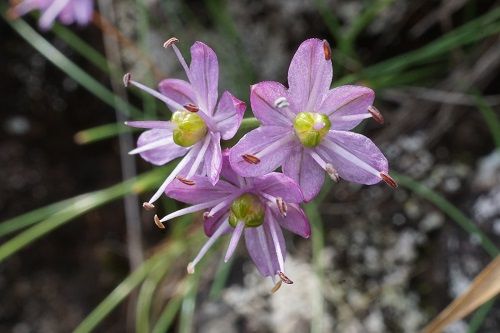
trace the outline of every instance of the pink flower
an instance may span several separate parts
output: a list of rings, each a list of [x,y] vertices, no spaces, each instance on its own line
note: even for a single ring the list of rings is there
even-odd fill
[[[130,121],[126,123],[128,126],[150,129],[139,136],[136,149],[132,150],[129,154],[140,154],[143,159],[155,165],[163,165],[179,157],[184,156],[149,201],[143,205],[147,208],[151,207],[153,202],[159,198],[169,184],[176,178],[189,185],[194,185],[193,177],[197,175],[208,176],[212,184],[217,183],[222,165],[222,158],[220,140],[227,140],[233,138],[239,127],[246,107],[245,103],[239,100],[225,90],[218,102],[218,80],[219,70],[217,57],[214,51],[204,43],[196,42],[191,46],[191,63],[189,68],[176,45],[177,39],[171,38],[164,46],[172,46],[187,75],[188,81],[176,79],[165,79],[159,83],[159,92],[131,79],[130,74],[125,75],[124,80],[125,85],[134,85],[164,102],[173,112],[171,121]]]
[[[18,17],[24,15],[33,10],[40,10],[42,14],[39,21],[40,28],[46,30],[51,28],[55,20],[59,19],[63,24],[68,25],[75,23],[82,26],[87,24],[91,21],[93,13],[93,0],[22,0],[20,3],[10,9],[9,14],[12,17]]]
[[[197,256],[188,266],[188,271],[192,273],[195,266],[220,236],[231,232],[231,239],[225,257],[225,261],[229,260],[236,248],[240,238],[244,234],[247,250],[261,274],[286,283],[291,283],[284,273],[284,263],[286,251],[282,228],[306,238],[310,237],[311,230],[307,217],[298,204],[304,200],[299,187],[293,180],[280,173],[273,172],[264,176],[244,178],[238,175],[231,169],[228,159],[228,152],[224,151],[223,164],[220,181],[214,186],[208,179],[198,176],[192,177],[196,185],[190,186],[176,180],[165,189],[168,197],[193,205],[169,214],[161,219],[155,216],[155,222],[162,228],[162,223],[179,216],[199,211],[205,211],[205,220],[204,225],[206,234],[210,237]]]
[[[305,200],[309,201],[317,195],[323,184],[325,171],[336,181],[340,178],[363,184],[376,184],[382,179],[395,188],[396,184],[388,174],[388,163],[386,158],[373,142],[364,136],[350,131],[364,119],[369,118],[382,122],[383,118],[373,106],[374,92],[369,88],[358,86],[346,86],[330,89],[332,78],[331,50],[327,42],[317,39],[308,39],[300,45],[291,62],[288,74],[288,89],[278,82],[261,82],[251,87],[251,104],[253,112],[263,126],[246,134],[231,150],[230,161],[235,171],[245,177],[261,176],[281,166],[284,173],[296,181],[303,191]]]

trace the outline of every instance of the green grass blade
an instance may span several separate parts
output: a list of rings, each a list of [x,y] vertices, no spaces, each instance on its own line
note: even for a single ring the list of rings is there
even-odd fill
[[[188,282],[189,284],[188,290],[182,301],[180,312],[179,333],[189,333],[193,332],[194,326],[194,319],[196,304],[196,297],[201,275],[200,272],[202,271],[201,267],[197,267],[197,269],[193,275],[191,276]]]
[[[215,299],[219,298],[223,290],[226,285],[233,262],[232,257],[227,263],[222,260],[220,260],[212,285],[209,292],[209,299]]]
[[[171,299],[168,303],[165,308],[162,312],[151,333],[161,333],[170,332],[169,330],[175,318],[181,307],[182,303],[182,296],[180,295]]]
[[[497,149],[500,149],[500,121],[498,116],[492,108],[487,104],[482,96],[478,93],[476,93],[475,96],[476,105],[483,116],[494,140]]]
[[[134,116],[139,117],[142,112],[122,99],[116,96],[107,88],[88,74],[65,56],[23,20],[19,19],[12,21],[5,18],[5,14],[2,15],[6,21],[17,33],[39,52],[48,60],[87,90],[108,105],[125,113],[129,110]]]
[[[428,187],[414,180],[407,176],[398,174],[394,172],[391,172],[395,180],[402,186],[407,188],[419,196],[429,201],[438,207],[461,227],[470,234],[476,236],[479,240],[480,244],[487,253],[494,258],[500,253],[500,251],[492,241],[466,216],[455,206],[439,194]]]
[[[72,203],[51,216],[19,234],[4,243],[0,247],[0,262],[4,260],[14,253],[55,229],[83,214],[104,204],[121,197],[132,191],[139,193],[151,188],[163,177],[166,169],[160,168],[138,177],[113,186],[107,189],[101,190],[78,196],[78,198]]]
[[[74,137],[76,143],[81,144],[88,144],[115,137],[122,133],[130,131],[136,131],[138,130],[127,126],[123,124],[115,123],[108,124],[102,125],[88,129],[82,130],[76,133]]]

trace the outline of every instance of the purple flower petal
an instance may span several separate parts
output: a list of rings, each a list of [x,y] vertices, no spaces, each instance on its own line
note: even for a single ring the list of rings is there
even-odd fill
[[[388,172],[388,161],[376,145],[371,140],[364,136],[353,132],[337,131],[330,131],[323,143],[321,145],[321,150],[326,156],[324,157],[327,162],[331,163],[343,179],[354,182],[369,185],[377,183],[382,179],[379,177],[380,172]]]
[[[195,103],[196,99],[195,94],[191,85],[191,84],[183,80],[177,79],[164,79],[159,84],[159,91],[164,95],[181,105],[185,105],[189,103]],[[170,110],[174,112],[178,110]]]
[[[275,197],[281,197],[285,202],[290,203],[301,203],[304,199],[301,191],[299,186],[294,180],[287,176],[281,173],[273,172],[268,174],[254,179],[254,187],[260,191]]]
[[[266,81],[253,85],[251,89],[250,99],[251,103],[252,111],[257,119],[264,125],[288,126],[288,127],[292,126],[293,119],[289,119],[285,112],[281,111],[275,104],[276,100],[283,97],[288,100],[289,98],[287,90],[281,83],[270,81]]]
[[[218,182],[220,173],[222,166],[222,156],[220,142],[221,138],[220,133],[214,133],[210,132],[211,140],[205,156],[204,164],[207,175],[212,183],[212,184],[216,184]]]
[[[73,1],[72,3],[76,22],[80,25],[84,25],[88,24],[91,20],[93,15],[93,0],[82,0],[78,1]]]
[[[276,220],[280,226],[296,234],[305,238],[309,238],[311,234],[311,227],[307,217],[304,212],[299,205],[295,204],[288,204],[287,214],[285,218],[278,213],[274,214]]]
[[[365,118],[372,118],[367,108],[372,105],[374,100],[374,91],[368,88],[360,86],[347,86],[336,87],[328,92],[318,111],[325,114],[329,115],[332,125],[331,129],[338,130],[349,130],[355,127]]]
[[[178,157],[183,156],[189,149],[179,146],[173,142],[172,131],[167,129],[152,129],[142,133],[139,137],[137,143],[137,148],[133,151],[142,150],[148,147],[152,148],[141,152],[140,153],[141,157],[145,160],[155,165],[163,165]]]
[[[214,51],[207,45],[201,42],[195,42],[191,48],[191,53],[190,76],[192,86],[197,96],[198,106],[208,114],[212,115],[217,102],[218,92],[218,80],[219,70],[217,57]]]
[[[222,162],[222,167],[220,175],[224,180],[226,180],[234,185],[239,187],[240,186],[240,182],[241,176],[238,175],[232,168],[230,164],[229,159],[230,149],[224,149],[222,153],[223,163]]]
[[[246,108],[246,104],[235,97],[226,90],[222,95],[220,100],[216,111],[214,115],[218,130],[222,133],[222,139],[227,140],[231,139],[236,133],[240,125]]]
[[[277,253],[269,229],[268,223],[267,222],[260,226],[255,228],[245,228],[245,241],[248,252],[260,272],[264,276],[274,276],[280,269]],[[286,248],[282,232],[280,228],[277,228],[277,230],[281,251],[284,258],[286,253]],[[272,214],[265,214],[267,216]]]
[[[304,201],[311,201],[319,192],[324,182],[325,172],[307,152],[306,148],[295,149],[282,166],[283,173],[295,180],[300,187],[304,196]]]
[[[243,176],[258,176],[266,174],[274,170],[282,164],[289,154],[290,151],[296,143],[291,133],[289,128],[274,126],[263,126],[249,132],[230,150],[230,162],[233,169],[239,174]],[[249,154],[259,158],[255,163],[250,163],[242,157]],[[262,152],[264,155],[258,155]]]
[[[325,47],[330,47],[325,45],[326,42],[315,38],[306,40],[300,45],[291,62],[288,73],[289,94],[297,112],[305,111],[312,112],[318,109],[322,101],[324,95],[329,89],[332,81],[333,73],[331,59],[325,55]]]
[[[166,195],[173,199],[190,204],[197,204],[224,198],[230,196],[239,190],[239,189],[227,182],[221,180],[214,186],[208,178],[206,177],[195,175],[190,180],[194,181],[195,185],[187,185],[178,180],[175,180],[169,185],[165,191]]]
[[[208,218],[205,220],[203,225],[205,234],[209,237],[211,237],[221,224],[227,221],[228,215],[228,209],[217,212],[213,217]],[[232,228],[230,228],[229,231],[232,231]]]

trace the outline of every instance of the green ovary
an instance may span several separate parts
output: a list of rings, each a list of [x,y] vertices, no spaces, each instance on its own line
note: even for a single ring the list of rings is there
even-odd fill
[[[294,123],[294,129],[297,136],[302,144],[306,147],[310,148],[318,146],[331,128],[331,123],[329,119],[326,115],[318,113],[308,112],[299,112],[295,118]]]
[[[175,128],[173,131],[173,141],[178,145],[183,147],[187,147],[191,146],[199,141],[206,135],[207,131],[207,127],[204,121],[200,116],[195,113],[190,112],[182,110],[174,112],[171,121],[175,124]]]
[[[230,208],[229,223],[232,227],[236,227],[239,222],[243,222],[245,225],[245,227],[257,227],[263,224],[264,220],[264,216],[265,210],[263,205],[257,196],[249,193],[246,193],[234,200]]]

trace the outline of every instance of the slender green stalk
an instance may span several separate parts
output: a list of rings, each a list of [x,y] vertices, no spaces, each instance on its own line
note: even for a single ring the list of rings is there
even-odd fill
[[[84,71],[58,50],[23,20],[19,19],[12,21],[2,16],[11,27],[24,39],[48,60],[74,80],[105,103],[114,108],[126,113],[127,107],[134,116],[139,117],[142,112],[122,99],[116,96],[107,88]]]
[[[195,272],[190,278],[188,282],[189,286],[188,291],[184,297],[182,303],[180,311],[179,333],[189,333],[193,332],[194,326],[194,317],[196,305],[196,300],[197,292],[201,275],[200,272],[201,270],[199,266]]]
[[[182,304],[182,295],[180,295],[175,297],[170,300],[162,312],[151,333],[163,333],[168,332]]]
[[[400,185],[405,187],[412,191],[419,196],[429,201],[435,205],[445,213],[461,227],[470,234],[474,235],[478,238],[481,245],[488,254],[494,258],[500,253],[500,251],[497,247],[474,223],[474,222],[467,217],[455,206],[439,194],[428,187],[414,180],[407,176],[391,172],[391,173],[394,178]]]
[[[102,205],[119,198],[132,191],[139,193],[153,187],[161,178],[165,171],[165,168],[159,168],[138,177],[113,186],[107,189],[101,190],[78,196],[72,203],[51,216],[7,241],[0,246],[0,262],[4,260],[13,254],[36,240],[77,217]]]
[[[498,116],[492,108],[487,104],[482,96],[478,93],[476,93],[475,96],[476,105],[483,116],[494,140],[497,149],[500,149],[500,121]]]
[[[212,283],[209,294],[209,298],[214,299],[219,298],[227,282],[232,265],[234,261],[233,262],[232,258],[226,263],[221,257],[221,259]]]

